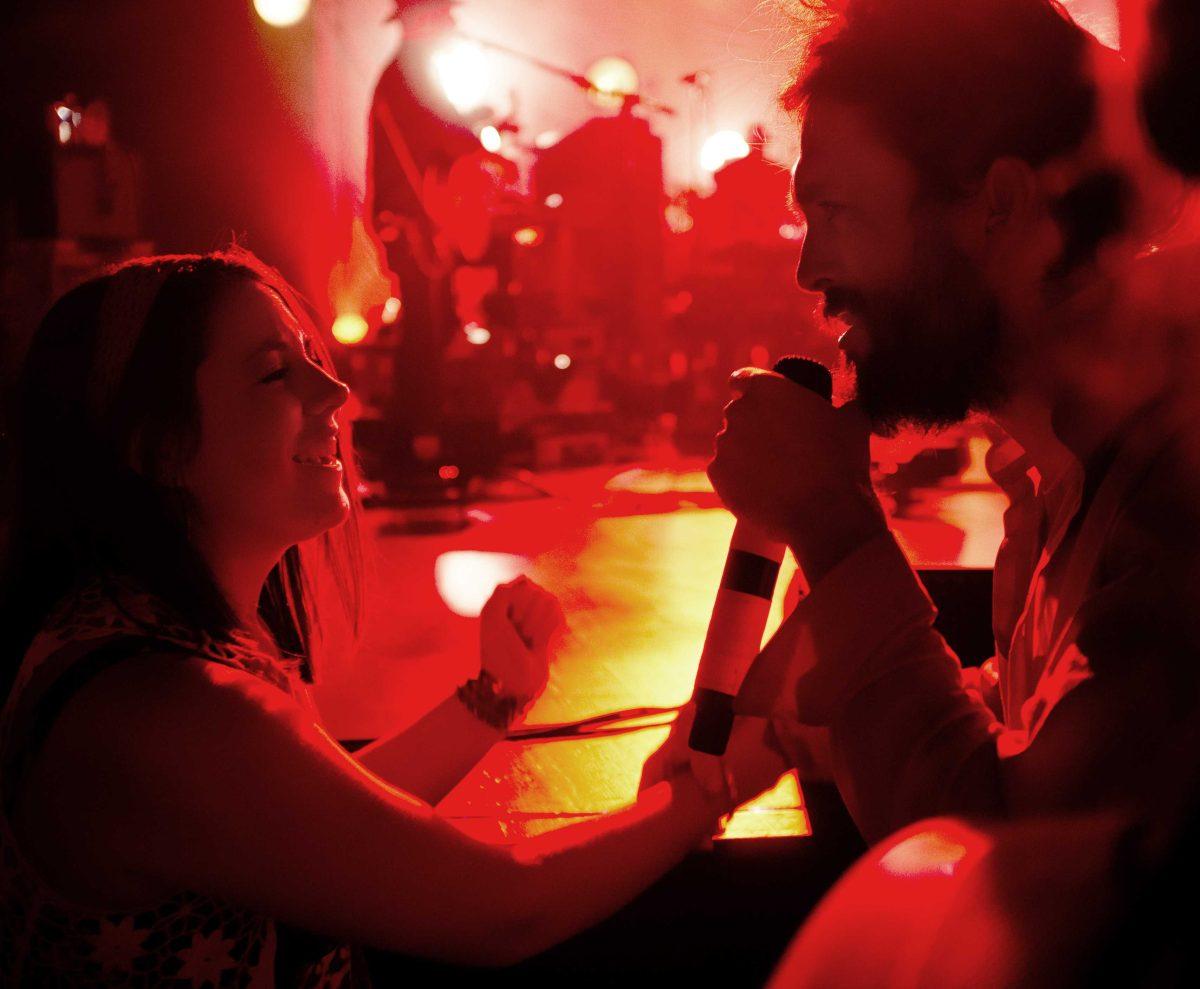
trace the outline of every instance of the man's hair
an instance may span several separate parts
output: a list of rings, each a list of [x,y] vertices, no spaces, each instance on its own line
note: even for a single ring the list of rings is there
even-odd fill
[[[1185,174],[1194,177],[1200,176],[1200,129],[1196,125],[1196,109],[1200,104],[1200,67],[1196,60],[1196,53],[1200,48],[1200,7],[1195,0],[1157,0],[1149,14],[1151,40],[1141,94],[1141,110],[1151,139],[1162,158]]]
[[[124,263],[69,290],[48,310],[31,342],[12,410],[13,434],[5,471],[11,528],[0,568],[0,695],[11,682],[24,652],[55,603],[82,581],[114,575],[133,579],[160,598],[194,629],[220,640],[236,626],[235,616],[188,532],[193,506],[187,491],[160,475],[165,464],[194,455],[200,440],[196,371],[206,354],[217,303],[231,287],[256,283],[276,293],[298,318],[304,318],[303,302],[281,276],[247,251],[236,247],[212,254],[157,256]],[[281,648],[299,659],[309,677],[322,632],[314,582],[331,575],[351,624],[358,626],[361,574],[352,450],[345,431],[341,440],[352,512],[347,524],[305,544],[290,547],[264,583],[258,612]],[[328,351],[316,333],[312,342],[323,365],[333,371]],[[112,362],[113,340],[126,340],[127,360]]]
[[[977,189],[994,160],[1011,155],[1037,167],[1079,151],[1096,123],[1099,97],[1092,69],[1103,47],[1051,0],[798,0],[808,26],[804,59],[780,98],[786,110],[802,114],[810,99],[826,97],[864,110],[886,143],[915,167],[923,198],[949,201]],[[1053,207],[1067,239],[1060,265],[1064,270],[1091,256],[1101,241],[1123,227],[1127,192],[1125,178],[1110,169],[1095,169],[1081,176]]]

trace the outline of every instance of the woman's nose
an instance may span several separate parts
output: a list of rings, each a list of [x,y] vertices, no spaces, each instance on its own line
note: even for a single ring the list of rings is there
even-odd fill
[[[342,407],[349,398],[350,390],[348,385],[325,370],[313,365],[310,389],[306,402],[315,414],[329,414]]]

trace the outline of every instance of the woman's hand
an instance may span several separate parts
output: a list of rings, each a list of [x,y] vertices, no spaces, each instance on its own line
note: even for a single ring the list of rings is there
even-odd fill
[[[639,792],[687,771],[690,767],[691,751],[688,745],[688,738],[694,718],[695,708],[692,702],[681,708],[664,743],[650,755],[644,764],[639,784]]]
[[[706,791],[731,803],[726,809],[732,810],[768,789],[791,767],[781,752],[767,721],[759,718],[737,717],[725,754],[720,758],[692,751],[687,744],[694,715],[694,705],[690,703],[682,709],[666,741],[644,764],[639,791],[685,772],[691,772]]]
[[[522,576],[498,586],[482,610],[480,620],[481,648],[481,668],[497,680],[500,694],[528,703],[539,695],[547,683],[551,646],[565,625],[562,609],[554,596],[526,577]]]
[[[735,806],[740,806],[772,787],[784,773],[792,768],[780,750],[769,721],[762,718],[739,716],[735,722],[726,752],[720,759]],[[697,759],[711,758],[698,754]]]
[[[833,764],[829,729],[807,726],[785,717],[778,717],[772,720],[771,727],[780,750],[789,765],[797,770],[801,781],[833,781]]]

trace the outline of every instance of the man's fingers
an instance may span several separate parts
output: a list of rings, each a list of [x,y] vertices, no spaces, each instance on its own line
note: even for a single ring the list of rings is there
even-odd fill
[[[763,376],[769,377],[776,376],[773,372],[754,367],[744,367],[736,370],[730,375],[729,384],[732,390],[739,394],[745,394],[746,390],[759,378]]]

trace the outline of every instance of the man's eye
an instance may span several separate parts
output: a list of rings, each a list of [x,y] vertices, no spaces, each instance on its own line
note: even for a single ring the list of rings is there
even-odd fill
[[[264,377],[260,379],[260,383],[269,383],[277,380],[281,380],[286,374],[288,370],[287,366],[285,365],[271,372]]]
[[[844,204],[830,201],[823,201],[818,203],[818,207],[827,218],[836,215],[844,210]]]

